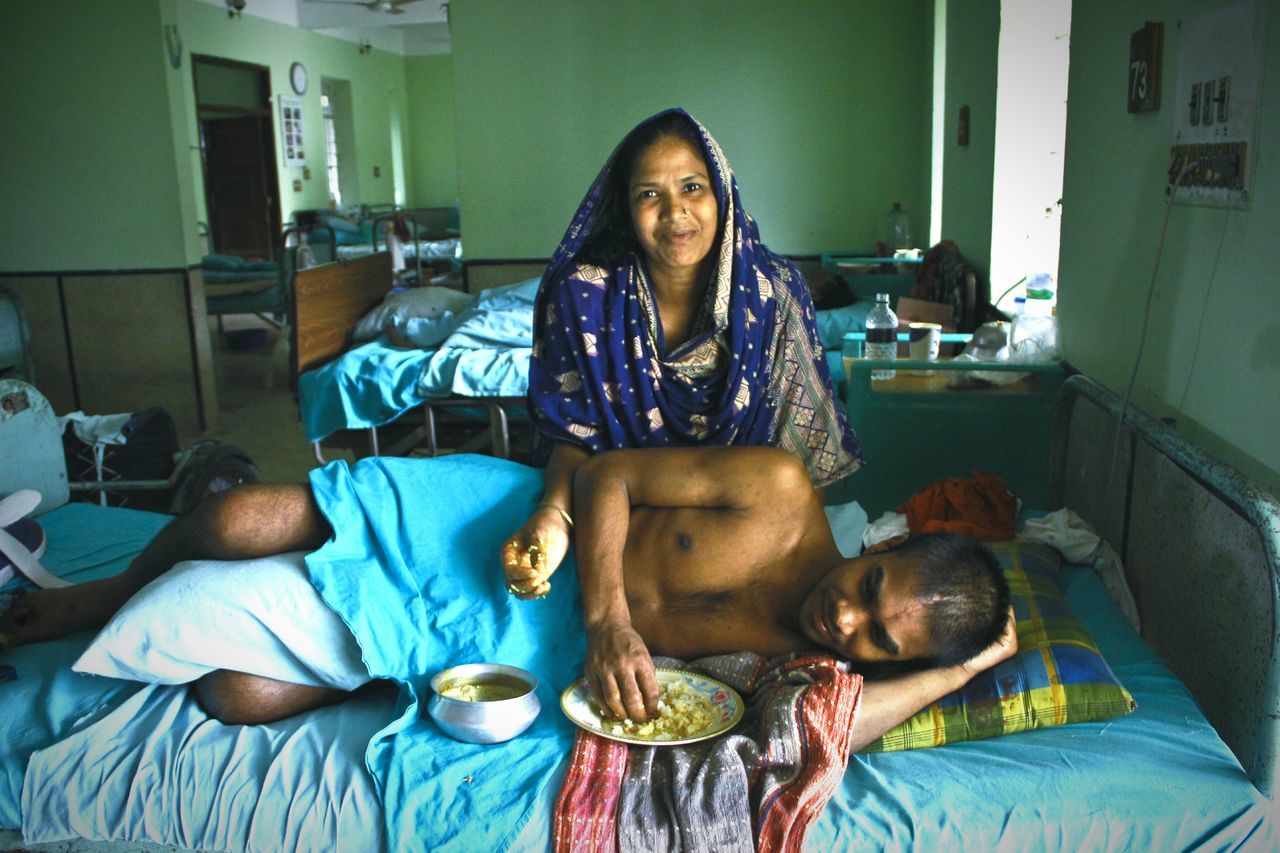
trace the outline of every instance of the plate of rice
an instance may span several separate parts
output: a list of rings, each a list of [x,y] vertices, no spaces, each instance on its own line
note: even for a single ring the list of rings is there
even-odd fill
[[[628,719],[617,719],[602,710],[591,697],[585,678],[578,680],[562,693],[561,706],[566,716],[578,726],[603,737],[627,743],[650,746],[687,744],[710,738],[728,731],[742,718],[745,707],[742,698],[734,689],[719,681],[701,674],[682,670],[657,668],[656,675],[660,690],[658,717],[641,724]]]

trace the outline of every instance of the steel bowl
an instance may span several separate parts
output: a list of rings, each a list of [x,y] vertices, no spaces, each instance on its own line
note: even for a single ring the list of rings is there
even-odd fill
[[[518,667],[492,663],[475,663],[451,667],[434,676],[431,683],[434,694],[428,704],[428,713],[448,736],[464,742],[483,744],[499,743],[512,739],[528,728],[540,713],[541,705],[536,693],[538,678],[531,673]],[[459,694],[467,694],[472,698],[461,698]]]

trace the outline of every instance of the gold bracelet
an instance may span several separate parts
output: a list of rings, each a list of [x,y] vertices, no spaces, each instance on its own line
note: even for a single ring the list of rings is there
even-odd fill
[[[573,520],[567,511],[551,502],[541,502],[536,506],[550,508],[554,510],[560,515],[567,525],[570,530],[572,530],[574,526]]]

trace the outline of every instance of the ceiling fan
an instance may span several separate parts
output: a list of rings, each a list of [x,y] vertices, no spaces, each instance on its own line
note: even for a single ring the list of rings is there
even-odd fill
[[[310,2],[320,2],[352,6],[360,6],[372,11],[390,14],[404,14],[403,6],[420,0],[310,0]]]

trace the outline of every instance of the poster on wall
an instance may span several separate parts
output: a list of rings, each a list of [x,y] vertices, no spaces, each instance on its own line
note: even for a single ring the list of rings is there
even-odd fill
[[[301,99],[281,95],[279,98],[280,116],[284,162],[286,166],[302,166],[305,162],[305,155],[302,128]]]

